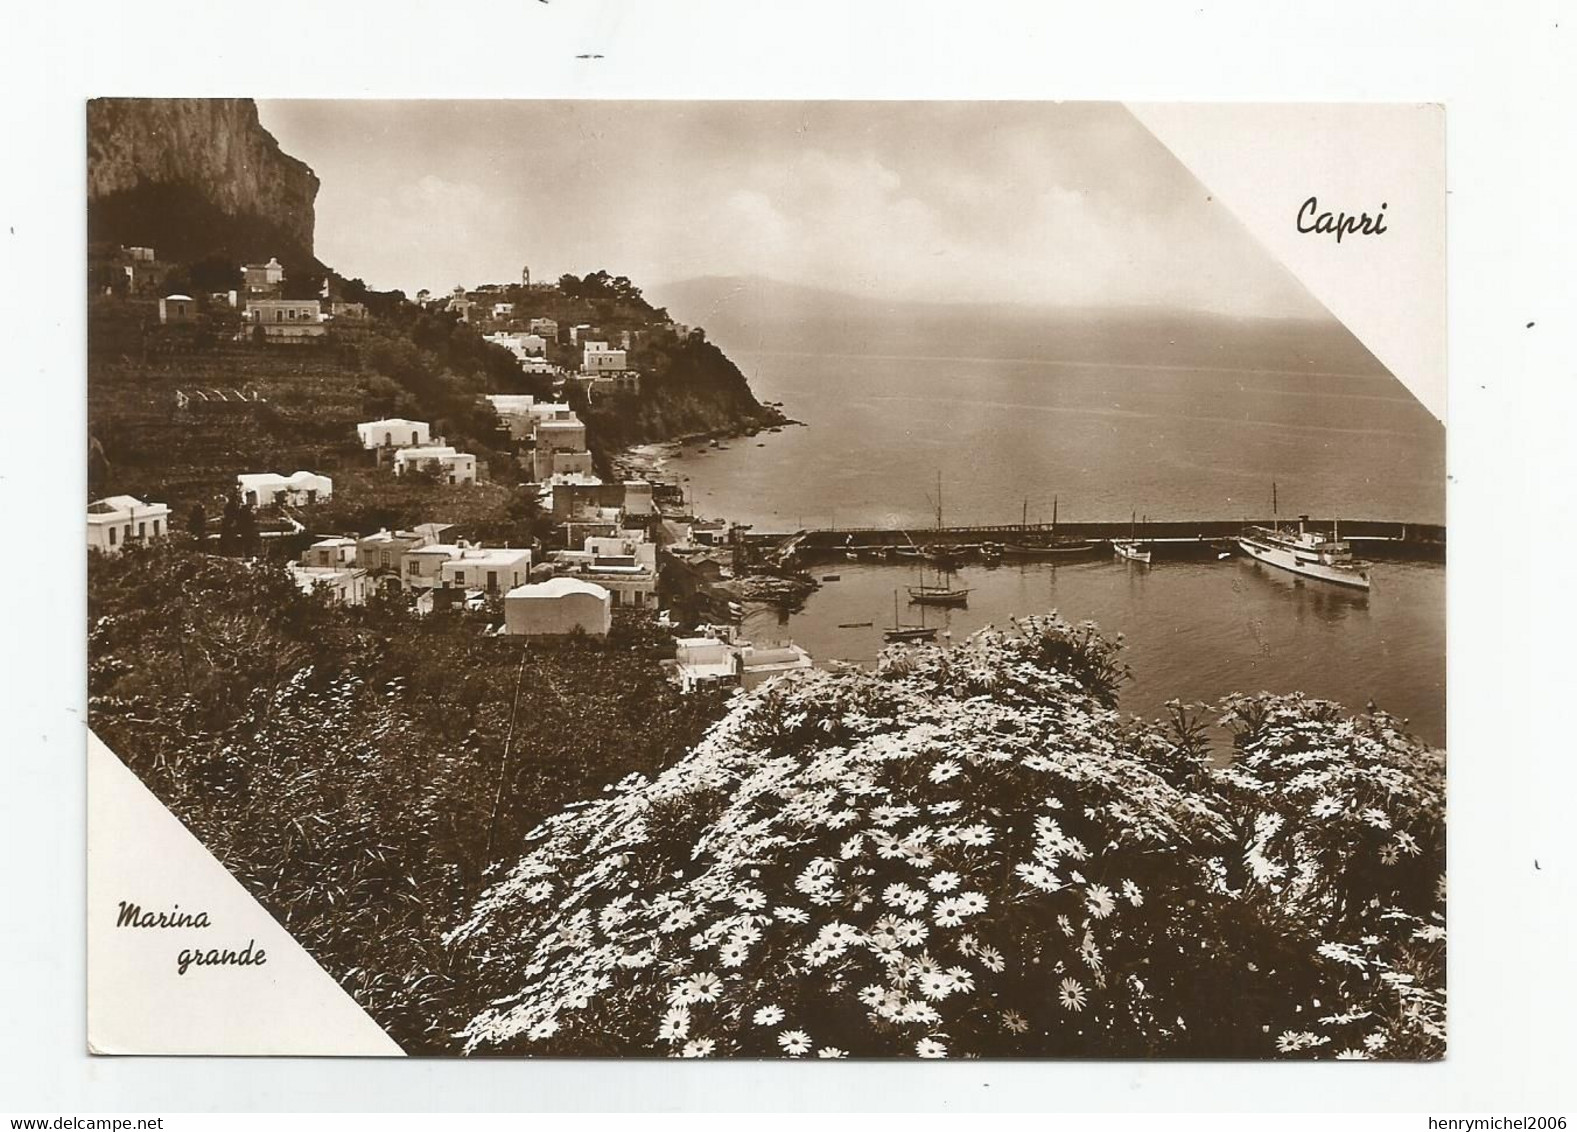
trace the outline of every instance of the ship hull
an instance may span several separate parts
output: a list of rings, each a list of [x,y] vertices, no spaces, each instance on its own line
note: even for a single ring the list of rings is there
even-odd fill
[[[1246,538],[1239,538],[1236,543],[1242,551],[1257,561],[1298,576],[1312,579],[1347,588],[1366,591],[1370,589],[1370,581],[1356,570],[1345,569],[1306,559],[1287,549],[1262,543]]]
[[[910,601],[914,603],[939,606],[962,606],[967,605],[969,590],[923,590],[912,587],[909,591]]]

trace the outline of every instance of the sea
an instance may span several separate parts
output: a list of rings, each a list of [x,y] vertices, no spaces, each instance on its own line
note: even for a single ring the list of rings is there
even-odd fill
[[[683,483],[696,514],[752,524],[757,531],[841,528],[1043,522],[1262,518],[1271,514],[1273,487],[1280,516],[1445,522],[1444,428],[1390,375],[1057,360],[729,351],[762,400],[777,401],[802,425],[666,455],[663,470]],[[1119,560],[963,566],[952,583],[972,588],[967,609],[924,611],[955,642],[979,627],[1050,610],[1122,636],[1132,677],[1123,694],[1123,710],[1155,718],[1170,700],[1212,703],[1233,692],[1301,692],[1361,710],[1371,703],[1403,719],[1427,743],[1445,743],[1445,566],[1436,564],[1377,562],[1369,594],[1340,590],[1234,557],[1218,561],[1158,561],[1148,567]],[[882,628],[898,621],[916,624],[921,610],[906,603],[904,587],[917,581],[912,566],[841,562],[816,569],[825,580],[798,613],[753,608],[743,627],[753,641],[794,640],[818,660],[870,663],[883,647]]]

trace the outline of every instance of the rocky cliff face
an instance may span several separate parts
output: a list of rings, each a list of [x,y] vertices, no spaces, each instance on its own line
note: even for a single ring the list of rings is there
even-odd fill
[[[320,181],[307,165],[283,152],[272,135],[261,125],[255,103],[249,99],[103,99],[89,102],[87,120],[89,240],[153,246],[162,260],[194,261],[214,254],[241,260],[276,255],[289,266],[313,263],[314,203]]]

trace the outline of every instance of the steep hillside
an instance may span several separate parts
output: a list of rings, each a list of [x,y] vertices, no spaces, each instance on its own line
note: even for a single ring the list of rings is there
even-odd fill
[[[149,99],[107,98],[90,101],[87,112],[88,214],[89,241],[153,246],[165,261],[190,261],[213,255],[242,260],[276,255],[289,266],[302,268],[314,261],[314,204],[320,181],[306,164],[284,152],[260,122],[252,99]]]

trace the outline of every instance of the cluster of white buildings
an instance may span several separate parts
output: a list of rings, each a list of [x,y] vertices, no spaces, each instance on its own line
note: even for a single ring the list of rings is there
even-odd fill
[[[362,538],[332,537],[314,542],[289,569],[303,591],[325,590],[331,599],[346,604],[360,604],[377,589],[397,589],[426,599],[426,609],[431,607],[431,591],[438,589],[463,591],[469,596],[499,596],[529,581],[533,555],[529,548],[477,545],[465,541],[447,542],[448,525],[424,524],[411,531],[385,529]]]
[[[484,340],[509,350],[524,373],[551,375],[557,373],[557,368],[550,363],[546,356],[549,339],[545,336],[534,332],[500,331],[484,334]],[[510,304],[496,304],[495,308],[506,306]]]
[[[567,477],[592,477],[592,459],[588,448],[585,424],[566,403],[539,401],[531,395],[491,394],[486,397],[515,444],[531,449],[531,474],[534,482],[551,484]]]
[[[361,604],[380,589],[396,589],[415,596],[418,611],[431,611],[440,593],[461,594],[467,603],[490,597],[503,599],[505,633],[549,637],[579,632],[604,637],[610,629],[613,608],[622,604],[650,607],[655,587],[655,548],[632,555],[602,556],[590,548],[574,562],[556,560],[550,568],[559,574],[533,582],[533,553],[529,548],[475,545],[464,540],[447,542],[448,526],[426,523],[413,530],[383,530],[359,539],[336,537],[315,541],[288,570],[302,591],[326,593],[331,601],[350,605]],[[624,545],[600,549],[627,549]],[[621,589],[609,589],[608,580]]]
[[[356,427],[363,449],[377,452],[380,463],[389,453],[395,476],[401,476],[416,471],[432,473],[444,484],[474,484],[478,479],[478,464],[474,454],[460,451],[442,442],[442,437],[433,437],[429,422],[397,418],[358,423]]]

